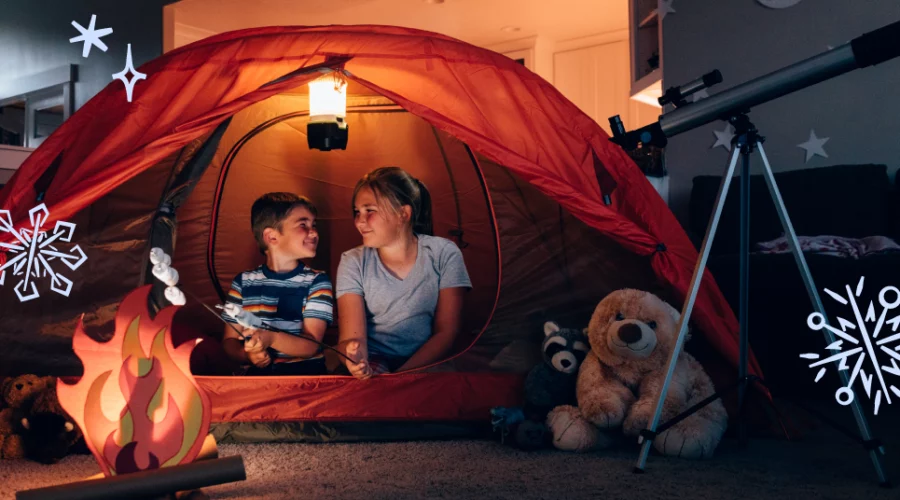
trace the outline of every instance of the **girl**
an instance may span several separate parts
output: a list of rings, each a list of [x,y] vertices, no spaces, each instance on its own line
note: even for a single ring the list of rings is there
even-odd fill
[[[423,184],[399,167],[383,167],[368,173],[356,184],[352,199],[355,224],[362,236],[363,245],[343,253],[336,275],[336,291],[339,315],[339,342],[353,362],[344,360],[349,373],[358,378],[367,378],[374,374],[401,371],[425,366],[442,359],[451,348],[459,330],[464,291],[472,287],[459,248],[449,240],[432,235],[430,195]]]

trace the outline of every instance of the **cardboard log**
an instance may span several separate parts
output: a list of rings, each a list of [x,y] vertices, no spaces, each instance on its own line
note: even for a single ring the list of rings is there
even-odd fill
[[[241,455],[218,459],[207,459],[188,464],[132,473],[32,490],[17,492],[16,500],[70,500],[140,498],[152,499],[165,496],[180,491],[187,491],[214,485],[245,480],[246,473]]]
[[[205,438],[202,447],[194,461],[194,462],[218,458],[218,453],[217,444],[212,434],[208,434]],[[101,472],[86,478],[85,481],[105,478],[105,475]]]

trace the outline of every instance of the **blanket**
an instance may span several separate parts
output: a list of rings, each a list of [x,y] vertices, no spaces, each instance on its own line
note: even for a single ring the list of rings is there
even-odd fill
[[[883,236],[871,236],[858,239],[827,235],[819,236],[797,236],[802,251],[845,258],[857,259],[874,254],[900,251],[900,245],[890,238]],[[773,240],[756,244],[756,253],[769,254],[790,253],[790,248],[786,237],[782,236]]]

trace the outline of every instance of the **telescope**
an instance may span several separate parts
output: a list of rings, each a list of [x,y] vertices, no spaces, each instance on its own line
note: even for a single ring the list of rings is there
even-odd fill
[[[752,107],[859,68],[875,65],[900,56],[900,20],[858,37],[843,45],[742,84],[694,103],[684,104],[683,97],[721,80],[721,76],[715,71],[678,89],[670,89],[659,101],[661,105],[672,103],[678,106],[674,111],[661,115],[659,121],[627,133],[618,115],[609,118],[613,136],[610,140],[628,151],[634,150],[641,144],[665,147],[668,138],[716,120],[725,120],[748,111]]]
[[[661,106],[671,102],[676,109],[660,116],[658,121],[631,132],[626,132],[618,115],[609,119],[613,134],[610,140],[628,151],[636,149],[639,144],[665,147],[668,138],[716,120],[727,120],[734,128],[733,149],[726,173],[722,177],[714,208],[700,250],[678,323],[678,335],[668,361],[664,380],[648,427],[640,432],[642,447],[634,472],[643,472],[652,443],[661,433],[734,389],[738,390],[737,426],[740,443],[746,443],[747,431],[743,410],[744,398],[751,384],[767,385],[762,378],[749,372],[749,319],[751,154],[757,152],[762,160],[762,176],[767,185],[787,241],[816,313],[827,323],[825,309],[781,195],[772,169],[762,144],[764,139],[748,116],[751,107],[856,69],[876,65],[900,55],[900,22],[896,22],[854,39],[843,45],[702,100],[687,104],[685,97],[721,81],[721,76],[716,70],[683,86],[670,88],[659,100]],[[729,190],[739,159],[742,163],[740,179],[740,233],[739,344],[738,381],[661,424],[662,410],[687,333],[687,329]],[[838,369],[842,390],[851,396],[843,405],[850,405],[860,433],[859,441],[870,456],[881,486],[890,485],[881,458],[885,449],[878,439],[874,438],[846,370]],[[827,346],[836,345],[836,338],[830,328],[823,331]]]

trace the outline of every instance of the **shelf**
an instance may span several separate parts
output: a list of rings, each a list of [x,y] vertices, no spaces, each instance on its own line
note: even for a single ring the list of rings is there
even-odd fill
[[[630,77],[630,98],[655,107],[659,107],[657,99],[662,95],[662,81],[663,53],[661,40],[662,34],[662,25],[658,11],[658,0],[629,0]]]
[[[632,84],[630,94],[632,97],[658,83],[659,83],[661,90],[662,68],[658,68]]]
[[[20,152],[25,152],[29,153],[35,151],[36,148],[29,148],[18,146],[0,144],[0,150],[8,150]]]

